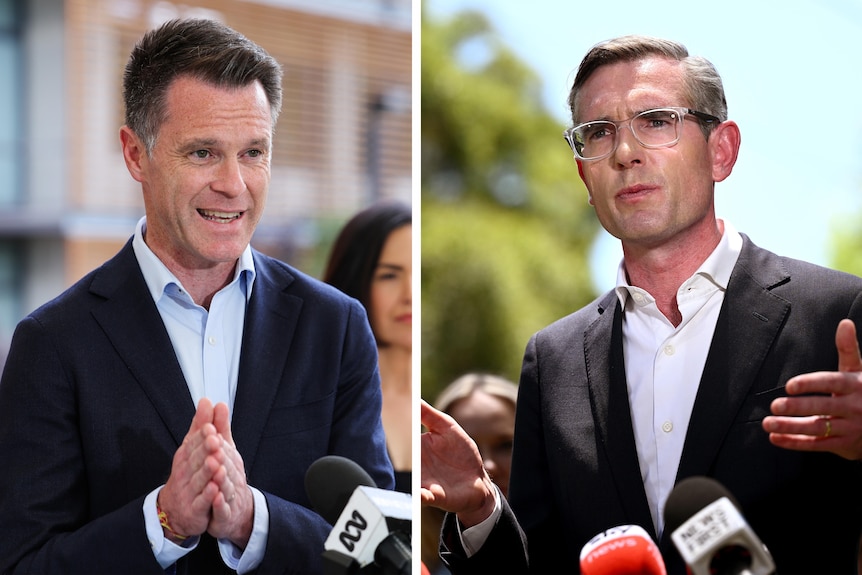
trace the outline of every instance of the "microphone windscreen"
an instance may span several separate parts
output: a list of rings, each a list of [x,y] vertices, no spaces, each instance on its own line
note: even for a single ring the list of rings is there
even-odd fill
[[[695,514],[705,507],[725,496],[739,511],[740,507],[736,500],[724,486],[716,480],[702,476],[694,476],[682,480],[672,489],[665,504],[664,512],[665,528],[667,532],[672,533]]]
[[[306,493],[314,509],[328,522],[334,525],[356,488],[360,486],[376,487],[375,482],[361,466],[347,458],[334,455],[329,455],[316,460],[308,469],[305,476],[305,485]]]
[[[666,567],[657,545],[643,528],[633,525],[625,525],[610,529],[596,536],[583,547],[580,554],[580,571],[582,575],[667,575]]]

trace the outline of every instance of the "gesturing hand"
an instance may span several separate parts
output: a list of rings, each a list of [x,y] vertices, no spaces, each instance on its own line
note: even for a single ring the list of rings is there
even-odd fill
[[[495,501],[495,488],[484,468],[481,457],[475,443],[453,419],[422,401],[421,408],[421,422],[429,430],[421,435],[421,484],[420,495],[422,504],[436,507],[455,513],[466,528],[479,523],[491,515]]]
[[[828,451],[849,459],[862,459],[862,362],[854,324],[849,318],[840,322],[836,331],[836,345],[839,357],[838,371],[808,373],[791,378],[785,386],[789,397],[779,398],[773,401],[771,408],[773,415],[764,418],[763,427],[770,435],[770,441],[779,447],[804,451]]]

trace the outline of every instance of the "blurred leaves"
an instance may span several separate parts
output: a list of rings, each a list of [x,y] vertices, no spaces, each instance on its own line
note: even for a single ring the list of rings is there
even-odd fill
[[[422,395],[431,401],[448,382],[467,371],[487,371],[517,381],[524,348],[530,335],[548,323],[579,308],[595,297],[588,269],[588,249],[599,229],[570,153],[562,137],[563,126],[542,106],[540,78],[503,45],[483,14],[466,11],[440,22],[423,15],[421,40],[422,170],[422,266]]]
[[[862,227],[859,223],[862,218],[862,213],[858,212],[833,223],[831,235],[831,249],[832,259],[831,266],[840,270],[857,275],[862,276]]]

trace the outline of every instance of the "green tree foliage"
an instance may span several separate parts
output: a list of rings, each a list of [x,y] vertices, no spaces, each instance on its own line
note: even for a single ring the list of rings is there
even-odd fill
[[[831,235],[831,267],[860,276],[862,276],[862,226],[858,225],[862,217],[862,212],[857,212],[833,224]]]
[[[588,251],[599,227],[562,135],[563,126],[541,104],[539,78],[503,46],[482,14],[466,12],[441,22],[422,16],[422,83],[421,316],[422,392],[431,401],[448,382],[468,371],[494,372],[517,382],[524,348],[531,333],[584,305],[595,297],[588,266]]]

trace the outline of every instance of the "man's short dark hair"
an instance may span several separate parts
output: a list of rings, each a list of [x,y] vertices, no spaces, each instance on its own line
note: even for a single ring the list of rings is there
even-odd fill
[[[125,123],[145,144],[148,153],[152,152],[161,125],[165,119],[166,95],[171,83],[179,77],[191,77],[221,87],[244,87],[256,81],[260,82],[270,105],[273,128],[276,124],[282,101],[282,68],[263,48],[224,24],[209,19],[174,19],[145,34],[133,49],[125,69],[124,82]]]

